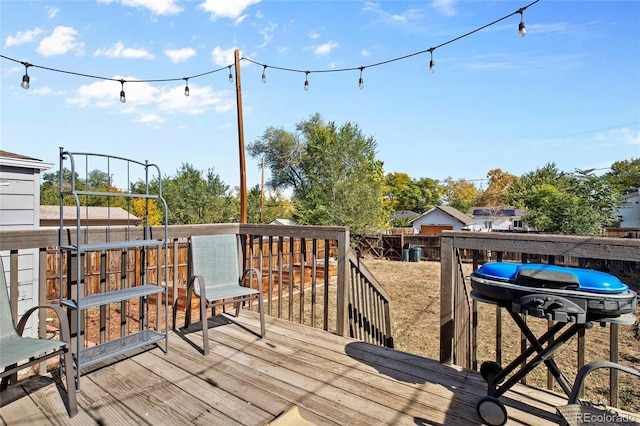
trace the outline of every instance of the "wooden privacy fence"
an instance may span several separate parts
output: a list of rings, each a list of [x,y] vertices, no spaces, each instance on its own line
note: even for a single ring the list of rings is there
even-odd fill
[[[509,258],[524,263],[546,259],[544,263],[557,264],[556,259],[573,260],[580,266],[602,269],[608,266],[608,272],[617,273],[640,262],[640,240],[634,239],[531,234],[497,233],[478,233],[447,231],[442,234],[440,330],[440,361],[474,369],[478,367],[477,352],[479,341],[478,318],[478,303],[470,299],[466,279],[471,270],[476,270],[484,259],[507,261],[505,254],[509,252]],[[501,308],[495,308],[495,345],[496,362],[501,363],[505,349]],[[597,354],[614,362],[619,362],[619,324],[610,324],[609,329],[609,354]],[[578,369],[584,365],[587,334],[581,332],[577,336],[576,363]],[[617,406],[619,395],[617,370],[612,369],[610,373],[610,405]],[[465,269],[462,264],[462,250],[472,251],[472,269]],[[521,355],[525,350],[526,339],[521,335]],[[553,385],[552,376],[547,374],[547,388]]]

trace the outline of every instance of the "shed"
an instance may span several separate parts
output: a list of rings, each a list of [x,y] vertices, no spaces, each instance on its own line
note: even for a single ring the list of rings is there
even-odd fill
[[[40,227],[40,176],[42,172],[51,168],[54,165],[32,157],[0,150],[0,229],[5,230],[35,229]],[[39,272],[38,249],[20,251],[18,278],[18,314],[22,315],[25,311],[38,303],[38,287]],[[37,315],[33,315],[26,327],[24,335],[35,337],[37,333]],[[8,258],[9,252],[2,252],[3,262],[7,275],[10,269],[10,263]]]
[[[116,226],[120,225],[127,226],[138,226],[142,220],[134,215],[119,207],[110,207],[84,206],[80,208],[80,217],[82,226]],[[40,207],[40,224],[42,227],[49,226],[54,226],[58,227],[60,224],[60,207],[57,205],[45,205]],[[77,212],[75,206],[63,206],[63,218],[64,226],[74,226],[76,223],[76,216]]]
[[[474,222],[473,218],[450,206],[437,206],[424,213],[411,221],[415,234],[440,235],[443,230],[470,230]]]

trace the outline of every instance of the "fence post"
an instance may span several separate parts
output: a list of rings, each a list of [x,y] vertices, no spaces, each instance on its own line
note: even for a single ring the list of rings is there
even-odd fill
[[[454,291],[455,275],[456,271],[454,259],[455,253],[453,245],[454,237],[443,234],[441,238],[441,273],[440,306],[440,362],[450,364],[454,363],[454,356],[455,350],[454,346],[455,338]]]
[[[339,336],[346,336],[349,329],[348,324],[349,319],[348,312],[348,290],[347,281],[349,276],[348,259],[348,253],[350,249],[350,234],[348,229],[344,228],[343,232],[339,232],[337,240],[338,249],[337,262],[338,266],[337,279],[337,316],[336,331]]]

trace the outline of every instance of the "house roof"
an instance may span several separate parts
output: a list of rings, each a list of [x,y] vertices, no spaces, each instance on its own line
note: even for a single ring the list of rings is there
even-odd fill
[[[297,223],[296,221],[292,219],[287,219],[277,218],[270,222],[270,224],[283,225],[297,225]]]
[[[7,166],[26,168],[44,170],[50,169],[53,165],[52,163],[46,163],[39,159],[34,158],[27,156],[6,151],[0,149],[0,165]]]
[[[411,223],[437,210],[440,211],[458,221],[464,225],[470,225],[475,222],[473,218],[467,215],[452,207],[448,206],[437,206],[417,217],[411,221]]]
[[[472,210],[472,217],[519,217],[523,216],[526,212],[526,210],[513,207],[501,206],[497,206],[493,207],[477,207]]]
[[[395,219],[411,217],[419,216],[419,214],[413,211],[409,210],[400,210],[393,212],[389,215],[391,219]]]
[[[134,224],[140,222],[141,219],[134,215],[119,207],[99,207],[91,206],[87,207],[83,206],[80,209],[80,217],[83,221],[88,217],[89,221],[100,222],[106,222],[106,221],[123,223],[127,221]],[[59,221],[59,205],[42,205],[40,208],[40,220],[49,222],[52,221]],[[63,206],[63,219],[66,221],[76,221],[76,206]]]

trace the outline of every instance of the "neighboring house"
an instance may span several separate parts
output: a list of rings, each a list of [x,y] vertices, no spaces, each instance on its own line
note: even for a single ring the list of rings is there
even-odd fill
[[[624,206],[619,210],[617,215],[620,219],[620,228],[640,228],[640,187],[638,191],[630,193],[624,196]]]
[[[474,219],[467,215],[452,207],[446,206],[437,206],[424,213],[411,221],[415,234],[440,235],[443,230],[470,230],[474,223]]]
[[[139,226],[141,219],[119,207],[92,207],[80,207],[80,217],[82,226],[116,226],[120,225],[127,226]],[[45,227],[60,226],[60,207],[57,205],[40,206],[40,226]],[[77,210],[75,206],[63,206],[63,221],[64,226],[75,226]]]
[[[0,230],[9,230],[34,229],[39,228],[40,218],[40,176],[43,171],[50,169],[53,165],[31,157],[0,150]],[[39,274],[38,249],[21,250],[19,255],[18,288],[18,312],[19,316],[38,302],[38,284]],[[38,315],[32,315],[23,335],[37,337],[37,323]],[[4,268],[7,274],[7,282],[9,282],[9,272],[10,266],[8,252],[1,252]]]
[[[526,210],[512,207],[477,207],[472,210],[472,217],[476,220],[472,230],[478,232],[501,231],[526,231],[530,230],[522,220],[522,216],[526,213]]]

